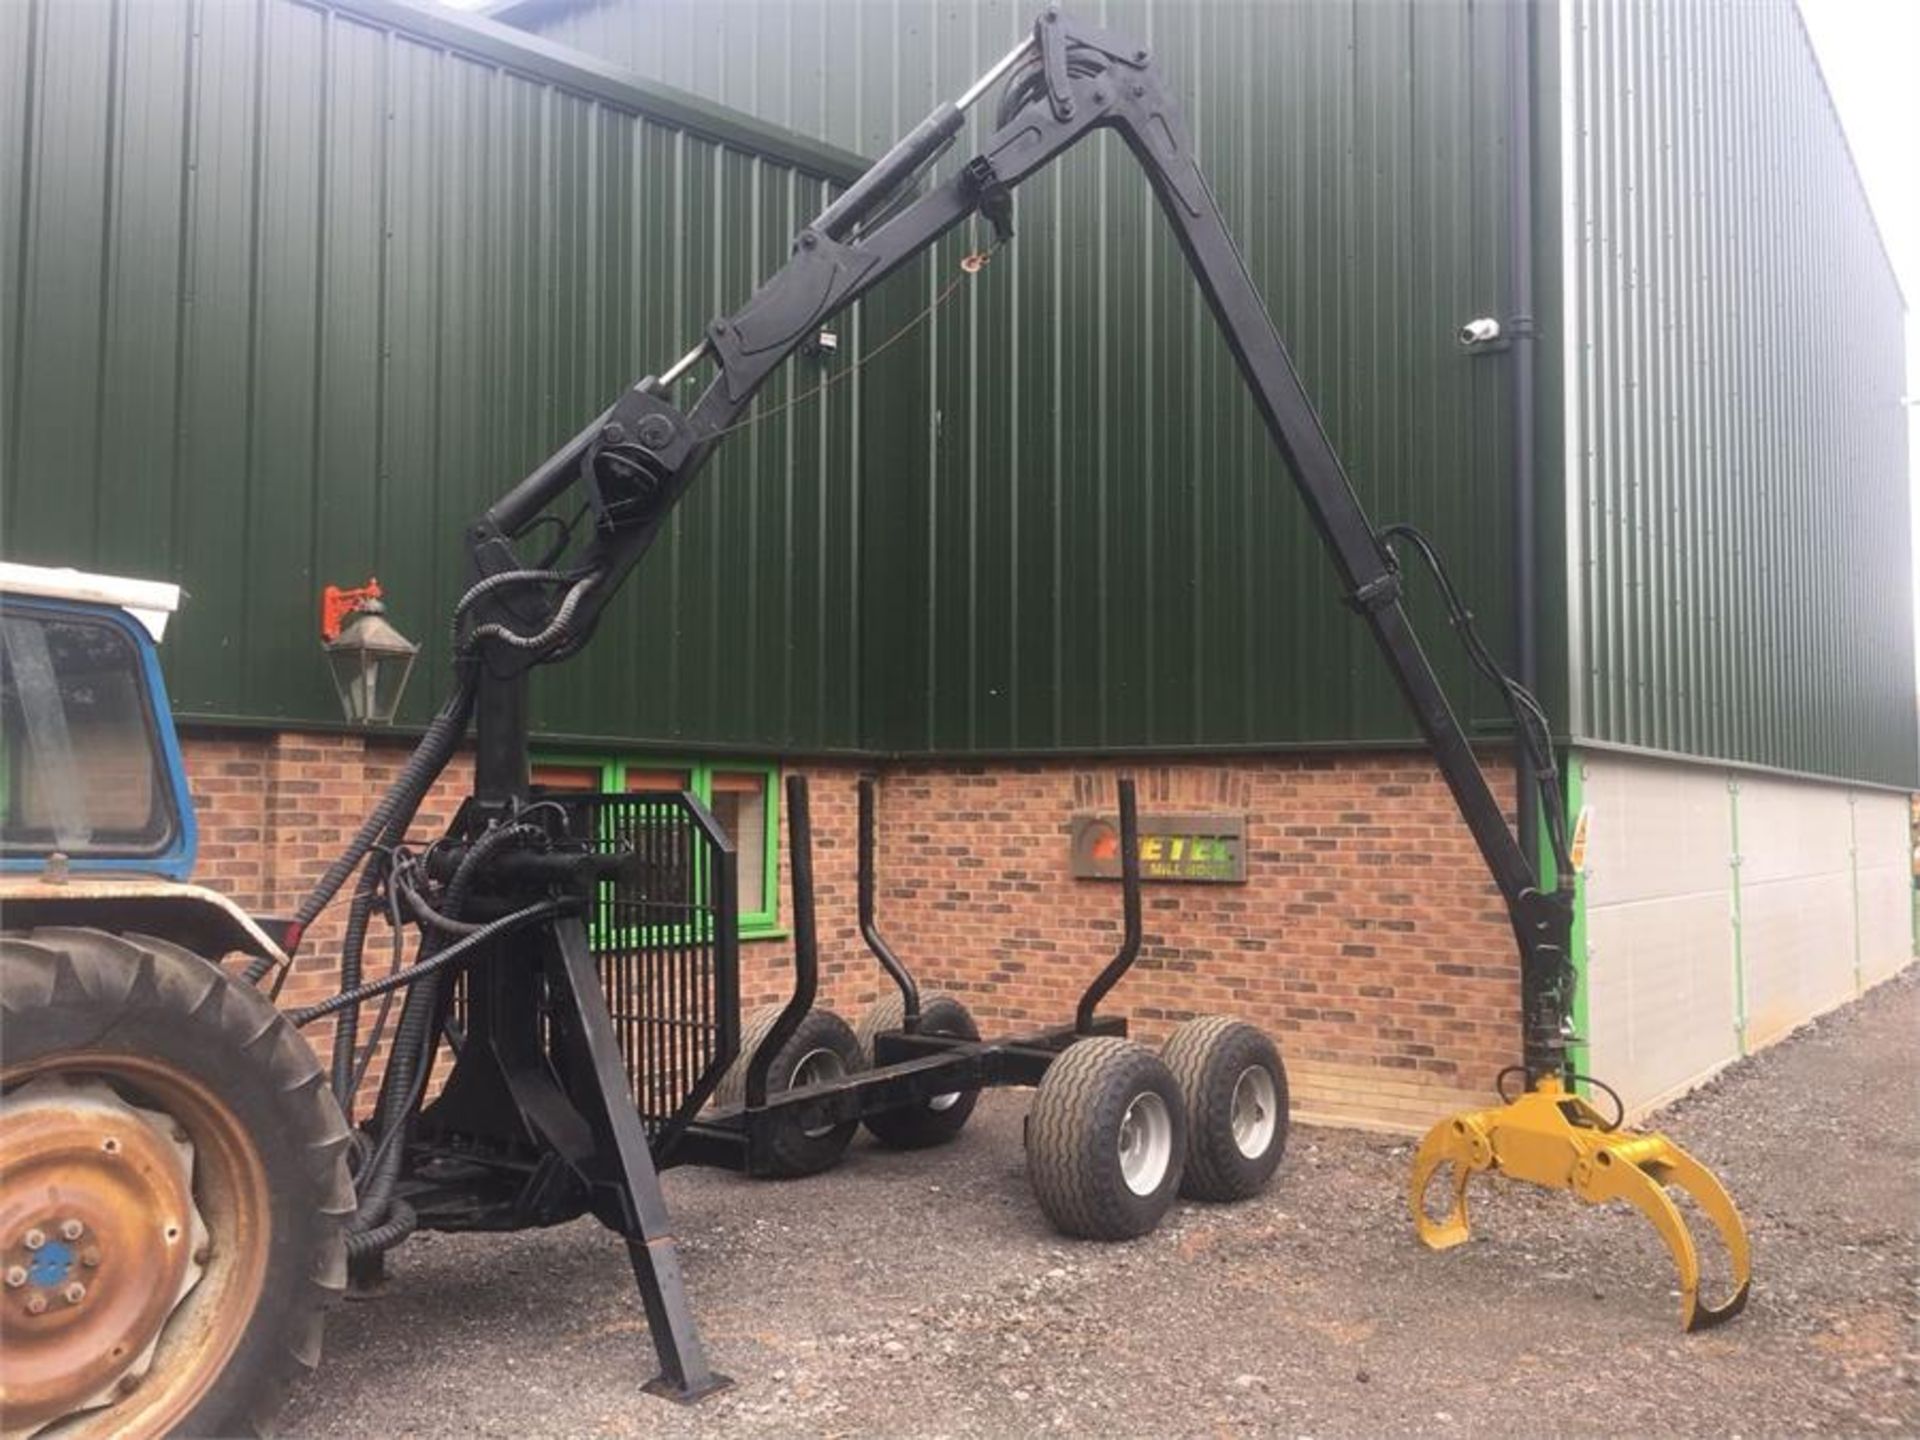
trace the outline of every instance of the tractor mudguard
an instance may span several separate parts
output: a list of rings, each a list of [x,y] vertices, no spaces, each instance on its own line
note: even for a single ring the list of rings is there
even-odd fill
[[[1585,1204],[1622,1200],[1635,1206],[1655,1225],[1679,1271],[1682,1329],[1695,1332],[1731,1319],[1745,1307],[1750,1287],[1750,1248],[1745,1226],[1728,1192],[1708,1169],[1662,1134],[1611,1128],[1591,1103],[1563,1089],[1557,1077],[1548,1076],[1507,1105],[1459,1114],[1437,1123],[1423,1139],[1413,1162],[1409,1198],[1416,1231],[1424,1244],[1435,1250],[1449,1249],[1469,1239],[1468,1186],[1473,1174],[1489,1171],[1546,1188],[1569,1190]],[[1718,1230],[1732,1265],[1732,1294],[1720,1303],[1701,1302],[1699,1260],[1687,1223],[1666,1190],[1675,1185],[1692,1197]],[[1440,1167],[1452,1164],[1452,1203],[1444,1218],[1432,1219],[1425,1206],[1426,1193]]]
[[[74,926],[160,937],[215,960],[231,953],[242,953],[284,968],[289,960],[280,945],[230,897],[205,887],[151,876],[102,872],[78,872],[60,879],[11,875],[0,882],[0,906],[4,906],[9,931],[54,926]]]

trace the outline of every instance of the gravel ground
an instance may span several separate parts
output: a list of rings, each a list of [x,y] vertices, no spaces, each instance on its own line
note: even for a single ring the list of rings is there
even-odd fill
[[[1408,1146],[1376,1135],[1300,1127],[1269,1194],[1244,1206],[1179,1206],[1156,1235],[1123,1247],[1064,1241],[1045,1225],[1022,1174],[1022,1092],[989,1093],[964,1138],[946,1150],[895,1155],[861,1140],[831,1175],[782,1185],[690,1170],[667,1177],[690,1288],[713,1361],[739,1384],[694,1408],[643,1397],[652,1351],[619,1244],[590,1221],[518,1236],[421,1236],[394,1256],[389,1290],[335,1314],[320,1375],[297,1394],[283,1425],[293,1435],[1025,1435],[1046,1431],[1135,1435],[1623,1434],[1920,1434],[1920,1092],[1912,1073],[1920,984],[1912,971],[1679,1102],[1659,1123],[1722,1175],[1750,1222],[1756,1257],[1752,1304],[1732,1325],[1691,1337],[1679,1332],[1670,1262],[1649,1225],[1632,1213],[1486,1181],[1476,1190],[1475,1243],[1441,1256],[1418,1247],[1401,1207]]]

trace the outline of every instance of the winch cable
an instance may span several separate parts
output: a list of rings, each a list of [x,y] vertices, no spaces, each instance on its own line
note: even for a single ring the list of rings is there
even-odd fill
[[[860,371],[908,335],[931,320],[946,304],[963,284],[983,271],[1006,242],[997,240],[983,250],[977,248],[961,258],[957,274],[950,278],[925,307],[879,342],[856,361],[831,375],[812,388],[777,405],[758,410],[717,433],[721,437],[749,429],[812,400]]]
[[[462,597],[453,615],[453,638],[457,653],[471,654],[481,640],[493,640],[517,650],[542,652],[542,659],[558,659],[571,652],[570,620],[593,582],[590,574],[553,568],[552,562],[563,552],[579,516],[565,522],[549,514],[535,523],[559,525],[562,537],[541,566],[500,572],[481,580]],[[718,432],[716,439],[752,428],[813,400],[866,367],[937,314],[965,282],[982,272],[1006,241],[997,238],[988,248],[972,250],[960,259],[958,270],[924,307],[851,364],[833,373],[811,388],[775,406],[762,408]],[[481,598],[500,589],[521,586],[539,587],[565,584],[570,587],[539,630],[526,634],[495,620],[464,631],[461,625],[467,611]]]

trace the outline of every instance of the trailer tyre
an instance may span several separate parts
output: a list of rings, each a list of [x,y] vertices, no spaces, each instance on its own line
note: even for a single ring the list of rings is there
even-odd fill
[[[349,1133],[312,1050],[267,999],[211,962],[162,939],[77,928],[44,928],[0,935],[0,1137],[0,1237],[10,1284],[0,1295],[23,1312],[5,1316],[5,1430],[29,1430],[69,1414],[79,1434],[267,1434],[295,1378],[318,1364],[323,1311],[345,1288],[344,1222],[355,1206],[347,1165]]]
[[[1131,1239],[1152,1231],[1176,1200],[1186,1155],[1186,1114],[1179,1084],[1161,1059],[1141,1044],[1113,1037],[1097,1037],[1073,1043],[1046,1071],[1030,1111],[1026,1133],[1029,1178],[1039,1203],[1056,1228],[1069,1235],[1098,1240]]]
[[[854,1030],[838,1014],[826,1009],[811,1009],[773,1059],[768,1075],[768,1095],[858,1072],[867,1066]],[[794,1178],[820,1173],[838,1163],[859,1126],[853,1121],[823,1126],[808,1126],[799,1114],[790,1113],[775,1120],[768,1145],[769,1167],[760,1173],[772,1178]],[[743,1028],[740,1055],[715,1091],[716,1106],[744,1105],[748,1063],[768,1039],[784,1007],[775,1004],[753,1013]]]
[[[1181,1195],[1202,1201],[1231,1201],[1250,1198],[1264,1189],[1282,1159],[1288,1134],[1288,1087],[1284,1065],[1273,1041],[1258,1028],[1231,1017],[1217,1016],[1194,1019],[1178,1027],[1160,1051],[1187,1100],[1187,1151]]]
[[[896,1149],[922,1149],[950,1142],[964,1128],[978,1101],[978,1091],[966,1090],[935,1096],[914,1106],[866,1116],[864,1125],[881,1145]],[[978,1041],[981,1033],[964,1004],[950,994],[936,992],[922,997],[920,1033]],[[904,1025],[904,999],[896,989],[875,1003],[865,1014],[856,1033],[869,1066],[873,1063],[873,1038],[883,1031],[898,1030]]]

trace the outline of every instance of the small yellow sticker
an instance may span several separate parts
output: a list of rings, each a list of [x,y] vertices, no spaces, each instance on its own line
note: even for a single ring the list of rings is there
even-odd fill
[[[1569,857],[1575,873],[1585,870],[1585,861],[1591,815],[1591,806],[1583,806],[1577,817],[1569,850]]]

